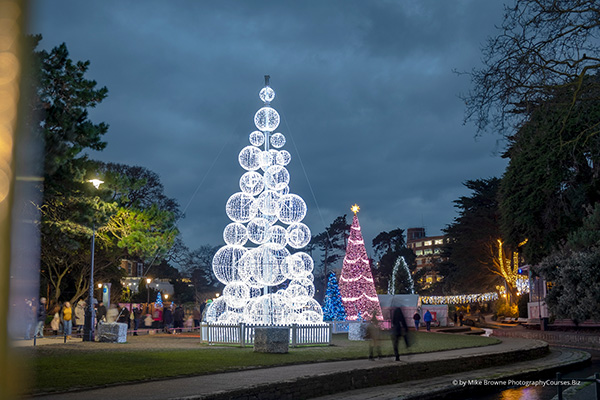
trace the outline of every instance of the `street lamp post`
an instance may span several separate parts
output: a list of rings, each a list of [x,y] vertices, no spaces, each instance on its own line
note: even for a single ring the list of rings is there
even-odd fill
[[[146,278],[147,287],[146,285],[147,291],[147,304],[146,306],[148,309],[149,305],[149,292],[150,288],[151,278]]]
[[[94,264],[95,242],[95,218],[93,218],[92,231],[91,256],[91,264],[89,288],[89,293],[88,306],[86,310],[84,326],[83,341],[94,341],[94,319],[95,319],[93,302],[94,298]],[[96,189],[104,182],[96,178],[88,181],[93,184]]]

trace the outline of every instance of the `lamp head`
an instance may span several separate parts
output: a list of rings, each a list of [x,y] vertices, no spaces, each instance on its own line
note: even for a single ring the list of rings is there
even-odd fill
[[[105,182],[104,181],[100,180],[96,178],[94,179],[88,180],[88,182],[92,183],[97,190],[101,184]]]

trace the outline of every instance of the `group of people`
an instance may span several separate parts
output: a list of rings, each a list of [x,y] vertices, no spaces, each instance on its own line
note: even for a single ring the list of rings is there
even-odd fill
[[[428,309],[426,312],[423,317],[423,321],[425,322],[427,331],[430,332],[431,324],[434,320],[433,316]],[[420,327],[421,317],[421,316],[417,310],[413,316],[413,317],[415,328],[418,331]]]
[[[24,338],[28,340],[32,338],[32,335],[39,338],[44,337],[44,330],[48,313],[53,316],[50,326],[56,336],[60,330],[70,339],[75,325],[77,333],[81,333],[85,320],[85,312],[86,302],[81,299],[73,309],[69,300],[63,303],[54,305],[51,310],[47,310],[47,299],[42,296],[37,304],[34,299],[26,300],[26,306],[29,311]]]

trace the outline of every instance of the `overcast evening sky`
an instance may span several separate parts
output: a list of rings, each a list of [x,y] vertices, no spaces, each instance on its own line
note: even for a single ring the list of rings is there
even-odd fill
[[[237,162],[238,152],[248,144],[248,134],[255,129],[252,116],[263,105],[258,95],[267,73],[277,96],[271,105],[283,116],[279,131],[287,137],[285,149],[292,153],[290,191],[304,197],[309,208],[305,222],[316,235],[338,215],[349,214],[354,202],[361,207],[359,217],[365,240],[368,244],[380,231],[425,226],[429,235],[436,235],[457,216],[452,202],[469,191],[462,185],[465,180],[501,176],[507,162],[498,156],[497,137],[489,134],[475,140],[475,126],[463,125],[464,105],[458,96],[470,89],[469,77],[456,75],[452,70],[467,71],[480,66],[481,47],[502,21],[503,1],[368,1],[336,0],[274,1],[158,1],[128,2],[112,0],[99,2],[33,0],[29,32],[43,34],[42,48],[48,49],[66,42],[72,59],[92,62],[87,77],[108,88],[108,98],[90,113],[92,121],[109,123],[106,150],[89,155],[98,160],[146,167],[160,175],[167,196],[175,198],[186,212],[179,225],[185,242],[192,250],[204,244],[221,245],[223,228],[230,222],[224,211],[228,196],[239,191],[238,180],[244,171]]]

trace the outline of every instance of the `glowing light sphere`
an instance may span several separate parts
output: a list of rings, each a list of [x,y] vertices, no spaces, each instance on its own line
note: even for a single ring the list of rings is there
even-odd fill
[[[285,186],[284,188],[280,190],[276,190],[276,192],[282,196],[288,194],[289,192],[289,186]]]
[[[250,250],[247,255],[243,260],[241,278],[246,281],[251,278],[264,286],[274,286],[284,282],[286,279],[288,266],[286,262],[286,257],[290,255],[289,251],[285,248],[281,248],[268,244],[263,244],[257,248]]]
[[[279,248],[284,248],[287,243],[287,232],[285,228],[279,225],[272,225],[268,231],[269,243]]]
[[[250,133],[249,138],[250,143],[254,146],[260,146],[264,144],[265,140],[265,135],[263,132],[259,131],[254,131]]]
[[[264,190],[265,186],[264,177],[260,173],[253,171],[249,171],[242,175],[239,182],[240,188],[243,192],[252,196],[256,196],[260,194]]]
[[[220,248],[215,254],[213,258],[213,271],[218,280],[224,284],[228,284],[231,282],[240,280],[240,260],[248,250],[244,246],[231,245],[227,245]]]
[[[288,165],[291,160],[291,155],[288,151],[284,150],[282,150],[278,152],[276,159],[276,163],[279,165],[284,165],[282,166]]]
[[[287,229],[287,239],[288,243],[291,247],[299,249],[305,247],[310,241],[311,237],[311,233],[309,227],[302,223],[292,223]]]
[[[276,214],[270,215],[265,214],[258,208],[259,202],[254,200],[251,211],[255,218],[263,218],[267,220],[268,220],[271,225],[275,224],[278,220],[277,216]]]
[[[265,171],[270,167],[276,165],[277,165],[277,157],[279,152],[278,150],[270,149],[272,150],[264,151],[261,153],[259,161],[260,167],[263,171]]]
[[[257,202],[258,209],[264,214],[269,215],[277,215],[281,206],[280,201],[281,195],[271,190],[266,190],[258,197]]]
[[[275,148],[280,148],[284,146],[286,142],[286,139],[284,135],[280,133],[275,133],[270,137],[270,141],[271,145]]]
[[[231,281],[223,290],[223,296],[228,306],[235,308],[241,308],[245,307],[246,303],[250,298],[250,290],[249,286],[245,283],[241,281]]]
[[[211,302],[206,311],[206,317],[207,321],[212,322],[216,322],[221,315],[227,311],[227,305],[224,298],[220,297]]]
[[[264,181],[266,186],[270,189],[275,191],[285,189],[283,188],[287,187],[290,180],[290,176],[289,173],[285,167],[277,165],[273,165],[266,170],[264,176]]]
[[[227,225],[224,230],[223,235],[224,240],[227,245],[235,245],[242,246],[246,243],[248,239],[248,235],[247,228],[242,224],[234,222]]]
[[[270,223],[267,219],[263,218],[254,218],[247,224],[248,239],[252,242],[256,244],[261,244],[266,243],[269,239],[268,231],[270,227]]]
[[[307,294],[310,298],[314,297],[315,292],[315,288],[313,282],[306,278],[297,278],[299,279],[294,279],[290,282],[289,286],[295,285],[299,285],[303,287],[306,290]]]
[[[274,90],[270,87],[268,86],[264,86],[259,93],[259,96],[262,101],[266,103],[270,103],[275,98],[275,94]]]
[[[309,275],[311,275],[314,268],[314,262],[311,257],[306,253],[302,252],[298,252],[293,254],[287,259],[288,265],[288,273],[290,277],[295,278],[305,278]]]
[[[227,310],[219,316],[217,321],[221,324],[230,325],[236,325],[240,323],[244,322],[245,318],[244,314],[240,311],[241,312],[231,310]]]
[[[252,146],[245,146],[240,152],[238,158],[239,164],[245,169],[249,171],[256,170],[260,168],[260,158],[263,151],[256,147]]]
[[[228,200],[226,204],[226,212],[228,216],[232,221],[240,223],[244,223],[249,221],[256,215],[252,213],[252,205],[254,201],[254,197],[246,193],[239,192],[232,195]]]
[[[290,308],[283,296],[282,296],[275,293],[262,296],[251,302],[245,310],[248,319],[257,324],[267,324],[280,325],[287,324],[288,318],[291,312]]]
[[[260,130],[264,132],[271,132],[275,130],[279,125],[280,121],[280,117],[277,111],[270,107],[266,106],[258,110],[255,115],[254,120],[255,126]]]
[[[278,217],[284,224],[289,224],[302,221],[306,215],[307,209],[306,204],[303,199],[299,196],[294,194],[288,194],[281,196],[280,201],[281,206],[278,213]]]

